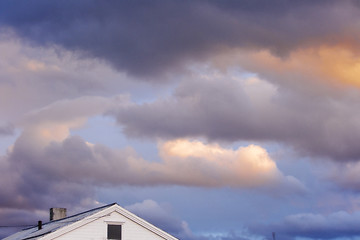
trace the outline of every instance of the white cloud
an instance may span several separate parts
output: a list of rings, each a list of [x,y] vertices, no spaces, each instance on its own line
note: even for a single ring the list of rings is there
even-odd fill
[[[165,174],[171,178],[184,184],[214,187],[228,186],[237,187],[256,187],[270,185],[281,182],[286,180],[278,169],[275,162],[270,157],[264,148],[254,145],[250,145],[246,147],[241,147],[235,150],[223,148],[216,144],[205,144],[199,141],[191,141],[184,139],[178,139],[160,144],[160,154],[164,162],[164,166],[160,166]]]

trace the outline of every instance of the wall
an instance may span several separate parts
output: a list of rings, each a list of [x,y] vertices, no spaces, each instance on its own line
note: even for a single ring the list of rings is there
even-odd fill
[[[54,239],[61,240],[81,240],[85,239],[90,240],[107,240],[107,223],[113,223],[115,222],[122,223],[122,240],[163,240],[163,238],[157,235],[138,224],[114,211],[110,216],[106,216],[98,219],[96,219],[92,222],[85,225]]]

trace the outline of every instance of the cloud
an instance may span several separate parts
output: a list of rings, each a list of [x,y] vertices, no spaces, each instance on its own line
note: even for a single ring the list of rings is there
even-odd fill
[[[246,147],[241,147],[236,150],[229,149],[225,149],[216,144],[210,144],[206,145],[199,141],[192,141],[182,139],[166,142],[160,145],[160,154],[165,163],[164,173],[176,181],[181,182],[186,185],[213,186],[249,187],[270,186],[276,183],[286,182],[291,179],[286,179],[278,169],[274,161],[269,156],[265,149],[261,148],[260,146],[250,145]],[[298,186],[300,189],[302,185],[298,181]],[[294,181],[294,186],[296,186],[296,181]]]
[[[279,57],[266,50],[260,51],[251,51],[239,50],[212,58],[212,71],[225,66],[236,66],[252,72],[257,72],[260,79],[244,84],[231,74],[223,73],[211,75],[208,81],[201,80],[201,74],[205,75],[209,72],[182,76],[190,80],[181,82],[172,97],[141,105],[134,105],[115,111],[118,119],[128,136],[172,138],[206,137],[211,140],[235,141],[240,140],[262,140],[283,142],[293,147],[299,152],[318,157],[327,157],[339,160],[357,160],[360,153],[355,143],[358,137],[354,132],[359,128],[358,121],[359,117],[356,111],[356,103],[359,99],[358,91],[346,87],[357,86],[357,67],[360,61],[353,43],[329,46],[325,45],[294,50],[285,58]],[[59,55],[54,49],[34,48],[23,46],[18,38],[4,34],[1,38],[0,47],[4,58],[0,62],[0,92],[1,122],[12,122],[15,128],[17,118],[28,112],[62,99],[71,99],[86,95],[111,96],[119,91],[124,91],[124,85],[115,83],[120,81],[127,85],[127,77],[112,72],[99,62],[81,61],[68,52],[63,52]],[[11,125],[0,126],[0,133],[11,133]]]
[[[96,187],[131,185],[138,186],[179,185],[205,187],[223,187],[230,186],[236,188],[263,188],[270,187],[274,189],[287,187],[287,192],[302,191],[303,186],[294,178],[284,177],[267,155],[266,151],[260,147],[250,146],[234,152],[214,146],[207,146],[201,143],[181,141],[180,143],[163,143],[167,146],[160,147],[164,162],[158,163],[148,162],[140,157],[131,149],[114,150],[101,145],[88,143],[79,137],[69,137],[59,142],[52,140],[45,146],[30,148],[24,144],[15,143],[12,151],[0,159],[2,180],[0,184],[2,195],[0,202],[1,208],[20,209],[30,211],[58,206],[70,207],[76,205],[87,206],[94,201]],[[153,210],[144,213],[145,218],[157,225],[185,239],[203,239],[192,235],[186,222],[171,218],[171,216],[162,211],[153,214]],[[194,144],[200,146],[200,150],[195,147],[192,154],[186,156],[182,155],[174,149],[185,145]],[[134,205],[128,210],[141,210],[142,206]],[[153,203],[144,201],[144,205],[153,207]],[[225,153],[214,153],[223,150]],[[0,213],[0,221],[4,217]],[[234,158],[229,161],[228,157]],[[179,174],[173,175],[176,171]],[[211,151],[215,151],[212,156]],[[192,174],[196,174],[195,178]]]
[[[344,211],[337,211],[339,212],[334,212],[327,215],[308,213],[298,214],[287,216],[282,223],[278,225],[273,227],[281,236],[285,236],[293,238],[300,237],[319,239],[331,239],[344,238],[348,239],[350,238],[359,236],[360,233],[358,228],[360,221],[360,213],[358,212],[349,213]]]
[[[187,81],[180,83],[173,96],[150,103],[130,106],[116,111],[118,121],[128,135],[138,137],[183,138],[204,137],[212,141],[235,141],[239,140],[274,141],[288,144],[299,152],[316,157],[325,157],[340,160],[356,160],[360,154],[356,146],[359,115],[353,109],[359,99],[358,91],[346,87],[358,86],[357,78],[359,61],[357,42],[358,30],[352,24],[359,8],[350,1],[333,1],[284,3],[269,4],[264,1],[243,2],[239,3],[198,1],[190,5],[186,2],[146,3],[141,2],[102,4],[96,1],[76,3],[49,3],[45,1],[37,1],[27,8],[20,8],[12,1],[2,1],[5,11],[0,13],[0,20],[6,27],[2,29],[0,49],[4,57],[0,62],[0,106],[3,110],[1,122],[11,122],[25,113],[62,99],[73,99],[83,95],[110,96],[125,91],[123,87],[135,80],[124,74],[115,73],[106,68],[103,59],[120,70],[144,77],[174,70],[186,62],[207,59],[212,68],[225,68],[230,65],[248,71],[257,73],[261,80],[251,88],[233,80],[234,76],[225,75],[210,81],[198,80],[192,68],[190,74],[181,75],[181,79],[192,78]],[[23,45],[24,38],[29,41],[34,45]]]
[[[125,208],[135,214],[171,234],[179,239],[188,240],[240,240],[259,239],[263,239],[263,237],[254,235],[247,230],[240,228],[235,231],[231,231],[224,233],[193,233],[189,227],[186,221],[182,220],[178,217],[172,212],[171,207],[168,203],[164,203],[160,204],[152,199],[147,199],[142,202],[136,203],[131,205],[125,206]]]
[[[12,124],[6,124],[4,125],[0,125],[0,136],[3,135],[3,136],[6,135],[4,136],[9,135],[13,135],[14,133],[15,128],[14,127]]]
[[[204,234],[198,239],[216,240],[253,240],[257,239],[260,240],[267,239],[266,237],[259,235],[254,234],[250,232],[247,229],[241,228],[240,229],[232,230],[228,232],[222,233],[212,233]]]
[[[198,193],[188,199],[202,203],[200,188],[216,197],[209,206],[235,204],[238,210],[230,214],[219,213],[219,232],[193,236],[184,221],[173,215],[164,205],[148,200],[129,207],[187,239],[252,239],[251,234],[224,231],[230,221],[235,226],[246,218],[242,209],[259,220],[268,214],[270,221],[290,212],[303,212],[305,208],[346,208],[348,195],[334,199],[328,188],[335,186],[323,179],[337,183],[342,193],[353,194],[360,189],[358,179],[360,152],[358,145],[360,140],[359,89],[359,4],[354,1],[288,1],[270,2],[265,0],[243,1],[157,1],[105,2],[96,0],[51,2],[44,0],[25,2],[17,0],[0,0],[0,138],[4,147],[20,133],[16,141],[0,159],[0,221],[13,216],[36,221],[32,216],[40,209],[56,206],[93,206],[96,193],[104,188],[131,185],[135,195],[140,191],[164,190],[163,185]],[[283,238],[320,236],[324,232],[325,239],[340,236],[346,231],[356,235],[340,221],[358,221],[357,214],[340,212],[328,215],[303,214],[293,215],[266,233],[276,230]],[[115,149],[70,134],[73,129],[81,128],[89,118],[104,114],[112,114],[126,137],[135,137],[135,150],[131,147]],[[280,192],[303,193],[305,187],[294,176],[311,181],[314,197],[294,199],[292,193],[285,205],[272,197]],[[263,147],[276,143],[292,154],[292,150],[309,157],[310,161],[305,163],[292,155],[280,162]],[[158,143],[157,160],[149,161],[144,149],[136,143],[143,137]],[[318,158],[327,158],[336,161],[321,165],[323,173],[314,173],[314,160]],[[244,140],[253,144],[236,148],[227,147]],[[103,139],[105,135],[95,126],[96,135]],[[304,227],[306,221],[312,223],[316,228]],[[104,196],[107,200],[120,192]],[[257,207],[266,200],[266,207]],[[128,92],[127,96],[112,96]],[[199,229],[209,223],[204,220]],[[286,224],[292,227],[287,233]],[[311,169],[310,179],[306,173]],[[224,201],[224,196],[233,200]],[[321,205],[309,204],[318,201]]]
[[[268,187],[287,184],[296,190],[303,189],[302,185],[294,178],[284,177],[267,154],[265,150],[257,146],[251,146],[239,149],[235,151],[223,149],[217,146],[206,146],[199,142],[179,141],[165,144],[160,147],[163,162],[148,162],[137,155],[132,149],[114,150],[98,144],[93,145],[76,136],[69,137],[60,142],[50,141],[47,145],[39,147],[21,142],[31,138],[21,136],[19,141],[15,144],[13,150],[4,162],[9,165],[4,171],[11,169],[13,173],[14,184],[8,185],[4,183],[3,192],[8,192],[10,187],[17,187],[21,194],[12,193],[8,196],[18,195],[20,200],[8,202],[4,196],[2,204],[24,204],[30,201],[29,205],[41,204],[40,197],[53,196],[52,191],[76,191],[80,194],[78,187],[89,184],[98,186],[127,185],[147,186],[160,185],[178,185],[208,187],[224,187],[228,186],[238,188]],[[176,148],[195,145],[201,146],[205,152],[201,154],[195,146],[193,150],[197,154],[184,157],[173,149],[169,149],[169,144]],[[28,191],[37,193],[32,200]],[[42,183],[46,183],[45,187],[41,187]],[[69,200],[73,199],[73,195]]]
[[[24,117],[27,113],[44,107],[52,103],[62,100],[79,98],[85,96],[90,96],[109,97],[130,91],[136,86],[141,88],[141,86],[122,74],[114,71],[100,61],[91,59],[81,60],[68,51],[59,51],[55,48],[33,47],[23,44],[17,37],[10,33],[6,32],[4,33],[0,32],[0,49],[2,56],[0,59],[0,108],[1,110],[0,123],[12,122],[15,126],[18,120]]]
[[[315,157],[323,157],[335,160],[354,160],[359,159],[360,155],[359,149],[356,144],[360,138],[355,132],[360,128],[359,122],[360,116],[355,109],[360,96],[358,91],[344,92],[336,96],[326,94],[310,95],[280,86],[258,77],[246,77],[238,73],[217,71],[213,69],[206,70],[179,84],[171,96],[142,104],[130,104],[125,107],[120,107],[112,112],[128,136],[135,137],[184,138],[203,137],[211,141],[225,141],[229,142],[241,140],[254,141],[270,141],[281,142],[302,154]]]
[[[345,42],[336,44],[328,44],[324,43],[318,46],[309,46],[294,50],[285,57],[280,57],[275,55],[268,50],[255,51],[240,49],[234,50],[229,53],[224,53],[213,57],[211,61],[214,67],[224,70],[233,67],[239,67],[247,71],[256,73],[264,79],[271,82],[285,91],[292,91],[315,98],[317,96],[325,96],[338,97],[346,93],[349,88],[357,88],[360,86],[358,81],[360,60],[359,50],[357,43],[348,43]]]
[[[333,182],[338,185],[341,189],[354,191],[357,192],[360,190],[360,179],[359,175],[360,167],[360,163],[358,162],[346,162],[348,163],[338,164],[334,164],[327,167],[327,172],[326,170],[323,174],[324,179],[329,180]]]
[[[142,202],[133,204],[125,207],[126,209],[144,219],[148,221],[161,229],[171,234],[180,239],[195,239],[195,237],[189,228],[187,222],[176,217],[169,207],[165,204],[160,204],[153,200],[147,199]]]
[[[108,107],[112,107],[112,100],[93,97],[75,99],[75,100],[58,102],[31,114],[23,122],[24,130],[5,156],[0,159],[2,180],[0,186],[2,194],[0,205],[4,207],[36,209],[44,206],[69,205],[79,202],[88,202],[94,195],[94,187],[128,185],[143,186],[166,185],[177,185],[207,187],[220,187],[249,188],[286,186],[289,191],[299,191],[304,190],[302,184],[292,177],[284,176],[264,149],[259,146],[252,145],[235,150],[223,148],[215,144],[207,145],[199,141],[179,140],[163,142],[159,144],[161,162],[149,162],[142,158],[130,147],[123,149],[112,149],[100,144],[92,144],[77,136],[69,136],[70,129],[83,125],[88,117],[103,113]]]
[[[76,53],[83,57],[103,59],[119,70],[148,79],[160,80],[149,76],[173,71],[184,65],[190,60],[200,60],[224,50],[235,47],[258,49],[268,49],[277,54],[285,55],[292,50],[322,42],[336,43],[344,40],[357,41],[359,34],[356,22],[359,9],[352,1],[321,1],[316,3],[312,1],[290,2],[286,1],[270,4],[266,1],[242,1],[237,3],[225,2],[198,1],[194,2],[173,1],[165,3],[161,1],[154,1],[150,3],[142,1],[104,3],[100,1],[57,2],[39,1],[34,1],[25,6],[16,1],[2,1],[0,8],[0,21],[2,25],[11,29],[18,35],[32,44],[43,46],[51,46],[56,45]]]
[[[56,161],[52,155],[47,156],[49,145],[64,141],[69,135],[70,128],[75,128],[80,126],[85,123],[88,117],[104,113],[110,107],[113,100],[99,97],[85,97],[69,101],[60,101],[29,115],[18,124],[23,127],[23,131],[14,144],[9,149],[6,155],[0,157],[1,172],[2,180],[0,184],[0,189],[3,194],[0,201],[1,206],[12,207],[32,208],[57,205],[61,191],[73,192],[69,195],[63,196],[62,201],[67,204],[74,201],[84,201],[92,195],[92,189],[85,190],[80,183],[66,184],[66,174],[62,175],[59,181],[47,174],[52,173],[40,172],[45,168],[46,164],[53,164],[48,168],[55,168],[60,163]],[[54,159],[53,163],[50,159]]]

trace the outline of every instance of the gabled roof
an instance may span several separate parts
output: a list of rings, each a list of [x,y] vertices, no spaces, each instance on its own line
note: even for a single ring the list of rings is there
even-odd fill
[[[42,225],[42,229],[38,230],[37,226],[25,229],[10,236],[2,240],[23,240],[52,239],[65,233],[82,226],[86,224],[108,215],[113,212],[116,212],[133,221],[152,232],[166,239],[171,240],[179,240],[144,220],[121,207],[116,203],[111,204],[89,210],[78,214],[61,219],[45,223]]]

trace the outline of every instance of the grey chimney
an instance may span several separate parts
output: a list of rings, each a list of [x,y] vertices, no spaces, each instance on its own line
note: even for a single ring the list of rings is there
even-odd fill
[[[67,209],[65,208],[50,208],[50,221],[61,219],[66,217],[66,213]]]

